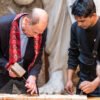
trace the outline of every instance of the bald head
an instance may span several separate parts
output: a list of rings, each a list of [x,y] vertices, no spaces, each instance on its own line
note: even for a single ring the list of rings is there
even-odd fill
[[[31,16],[33,24],[42,23],[40,22],[44,23],[48,23],[48,15],[46,11],[40,8],[33,8],[32,11],[32,15]]]

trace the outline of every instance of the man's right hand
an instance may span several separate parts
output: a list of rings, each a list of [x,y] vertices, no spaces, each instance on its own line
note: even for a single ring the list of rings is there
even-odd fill
[[[27,93],[30,93],[31,95],[35,93],[36,95],[38,91],[37,92],[36,80],[36,76],[32,75],[30,75],[26,81],[25,87],[27,88]]]
[[[74,91],[73,84],[74,83],[70,80],[68,80],[65,86],[65,91],[66,89],[68,93],[72,95]]]
[[[12,64],[8,70],[9,74],[10,77],[15,78],[18,76],[11,70],[12,65],[13,66]]]

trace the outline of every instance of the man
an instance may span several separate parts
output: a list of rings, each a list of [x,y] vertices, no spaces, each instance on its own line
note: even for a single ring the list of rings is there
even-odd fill
[[[69,52],[68,66],[67,77],[67,82],[65,88],[69,94],[73,94],[73,85],[72,78],[77,67],[79,64],[80,71],[78,74],[78,75],[80,79],[77,86],[76,92],[77,94],[81,94],[82,93],[87,95],[88,96],[100,96],[100,80],[99,76],[96,75],[96,66],[100,66],[99,61],[100,63],[100,42],[99,42],[97,51],[97,55],[94,53],[93,52],[95,45],[96,42],[97,44],[97,38],[99,35],[97,34],[100,34],[100,19],[96,14],[96,8],[94,3],[93,0],[76,0],[72,6],[72,13],[74,16],[76,20],[76,22],[72,25],[71,30],[71,38]],[[95,56],[97,57],[94,57]]]
[[[26,71],[26,73],[24,76],[26,79],[25,86],[23,86],[29,94],[37,93],[37,89],[36,84],[37,77],[40,71],[42,63],[41,58],[43,49],[45,44],[46,36],[46,29],[48,22],[48,15],[46,11],[42,9],[38,8],[34,8],[32,11],[32,14],[25,14],[11,15],[0,17],[0,89],[1,89],[7,85],[7,84],[10,80],[14,80],[14,82],[19,85],[18,87],[20,87],[20,83],[22,82],[23,84],[23,79],[18,77],[11,69],[16,62],[20,64]],[[10,92],[5,90],[4,92]],[[15,81],[16,79],[18,81],[16,82]]]

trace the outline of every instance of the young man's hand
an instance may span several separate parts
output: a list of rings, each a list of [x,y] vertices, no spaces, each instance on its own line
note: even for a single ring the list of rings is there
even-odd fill
[[[25,87],[27,88],[27,92],[31,94],[31,95],[35,93],[36,95],[37,93],[36,81],[36,77],[32,75],[30,75],[26,81]]]
[[[98,76],[96,79],[91,82],[89,81],[85,81],[81,82],[80,86],[79,87],[83,92],[87,94],[91,93],[99,86],[100,82],[100,80]]]
[[[68,93],[72,95],[74,91],[73,84],[74,83],[70,80],[68,80],[65,87],[65,91],[66,89]]]

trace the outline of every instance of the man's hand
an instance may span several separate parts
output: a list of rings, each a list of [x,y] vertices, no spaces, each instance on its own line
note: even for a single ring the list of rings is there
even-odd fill
[[[37,94],[36,79],[36,77],[32,75],[30,75],[26,81],[25,87],[27,88],[27,92],[31,94],[31,95],[35,93]]]
[[[93,81],[92,82],[88,81],[85,81],[81,82],[80,86],[79,87],[83,92],[87,94],[91,93],[99,86],[100,80],[98,77]]]
[[[66,89],[68,93],[72,95],[74,90],[73,86],[73,82],[70,80],[68,80],[65,87],[65,91]]]
[[[9,74],[10,77],[15,78],[18,76],[11,70],[11,67],[14,65],[11,65],[8,70]]]

